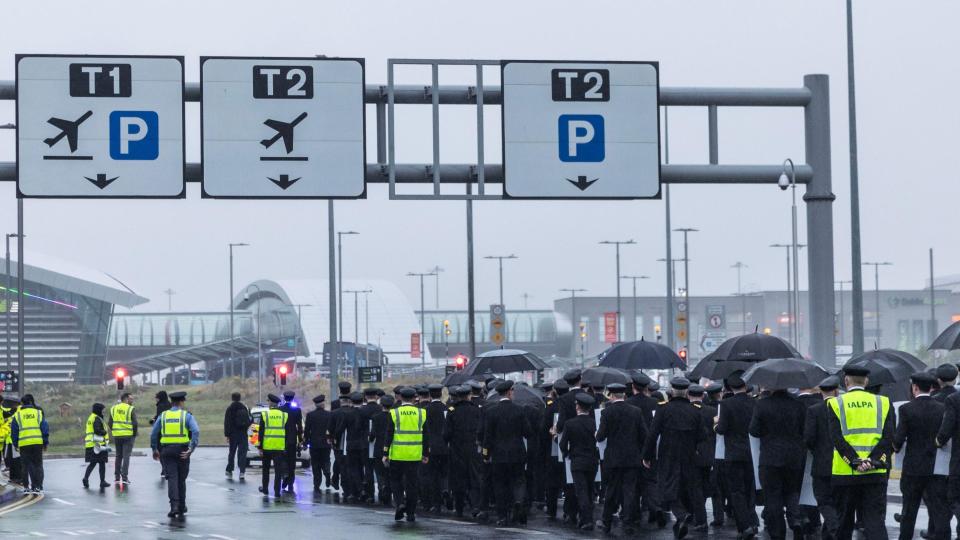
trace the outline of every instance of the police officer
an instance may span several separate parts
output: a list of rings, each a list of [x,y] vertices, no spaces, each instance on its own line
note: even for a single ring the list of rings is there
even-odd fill
[[[563,374],[563,380],[569,385],[570,389],[565,395],[558,398],[559,414],[557,425],[557,433],[562,432],[564,423],[568,418],[572,418],[576,416],[576,395],[584,391],[580,386],[581,384],[582,372],[578,369],[571,369]]]
[[[960,439],[960,392],[955,392],[944,400],[945,408],[944,417],[937,435],[937,444],[940,448],[953,439]],[[948,481],[948,501],[952,515],[960,520],[960,441],[956,441],[951,446],[951,452]]]
[[[176,519],[182,519],[187,511],[186,502],[186,480],[189,473],[190,457],[199,442],[200,430],[195,418],[183,408],[187,392],[175,392],[170,394],[171,408],[161,413],[154,424],[151,433],[151,447],[153,451],[153,458],[162,462],[164,472],[168,477],[168,496],[170,504],[170,511],[166,516]]]
[[[321,394],[313,398],[315,409],[306,415],[304,430],[304,440],[309,446],[314,491],[319,493],[321,480],[325,482],[326,487],[329,491],[331,483],[330,460],[331,447],[327,434],[332,413],[324,409],[325,395]]]
[[[430,440],[430,461],[421,469],[422,481],[421,499],[425,508],[429,512],[440,512],[449,496],[446,483],[450,452],[446,442],[443,437],[446,416],[452,409],[441,401],[443,386],[439,384],[431,384],[426,387],[429,400],[421,405],[427,412],[428,431],[438,435]]]
[[[453,493],[454,509],[457,517],[462,517],[466,503],[469,500],[475,518],[479,513],[482,483],[480,468],[480,455],[476,440],[481,417],[480,409],[470,399],[471,389],[467,385],[454,387],[449,390],[455,399],[444,425],[443,437],[450,450],[449,486]]]
[[[25,487],[24,492],[31,493],[42,493],[44,480],[43,453],[46,449],[49,441],[49,428],[42,410],[35,404],[34,397],[30,394],[25,394],[21,400],[21,405],[14,415],[11,427],[11,436],[13,446],[20,454],[24,469],[23,482]]]
[[[749,425],[753,415],[755,402],[747,393],[746,383],[737,375],[730,375],[725,380],[725,385],[732,394],[724,398],[718,410],[718,420],[715,428],[716,434],[724,436],[725,454],[720,464],[722,480],[727,490],[739,534],[742,540],[749,540],[757,535],[758,521],[754,507],[755,480],[753,473],[752,457],[749,439]]]
[[[687,399],[687,391],[691,383],[683,377],[676,377],[670,382],[672,397],[659,407],[643,447],[643,465],[648,467],[657,459],[658,482],[663,505],[669,507],[675,516],[676,522],[673,527],[674,537],[680,539],[686,536],[692,516],[684,501],[696,501],[702,498],[699,472],[696,467],[696,452],[699,445],[706,437],[699,410]]]
[[[900,522],[900,540],[909,540],[913,535],[917,514],[922,500],[927,503],[931,526],[929,537],[939,540],[950,540],[950,517],[947,501],[947,480],[945,476],[935,475],[936,447],[936,434],[940,427],[945,409],[944,404],[931,397],[931,390],[936,380],[934,376],[926,372],[918,372],[911,376],[913,399],[900,407],[893,445],[894,450],[898,452],[905,446],[900,483],[903,500],[903,509]]]
[[[704,398],[706,390],[703,386],[692,384],[688,389],[688,398],[699,410],[703,429],[707,435],[697,448],[696,464],[700,474],[703,498],[690,502],[694,516],[694,531],[703,532],[708,528],[705,502],[708,497],[713,497],[714,516],[722,518],[723,514],[723,506],[712,479],[712,471],[714,467],[715,455],[716,435],[713,429],[713,424],[717,411],[713,406],[704,404]]]
[[[342,381],[338,383],[338,390],[339,394],[338,399],[332,402],[330,406],[332,413],[329,435],[331,439],[334,456],[334,462],[332,468],[332,486],[334,490],[340,490],[341,468],[345,461],[345,457],[343,453],[344,449],[339,446],[333,438],[333,430],[340,421],[340,415],[342,414],[339,410],[342,405],[350,403],[349,396],[351,392],[352,384],[348,381]]]
[[[350,394],[349,405],[342,405],[338,411],[341,411],[334,434],[335,445],[339,446],[344,458],[341,471],[345,501],[351,503],[361,500],[362,488],[363,460],[368,453],[368,427],[359,410],[363,402],[363,396],[361,392],[355,391]]]
[[[613,515],[620,507],[624,508],[620,515],[624,533],[628,535],[633,534],[638,516],[634,513],[638,507],[635,500],[642,461],[637,449],[642,448],[645,441],[647,428],[641,410],[625,403],[626,386],[620,383],[608,384],[609,400],[601,412],[599,428],[596,433],[596,441],[601,442],[607,441],[603,457],[604,504],[601,521],[597,524],[605,533],[610,531]]]
[[[293,493],[296,469],[299,461],[298,457],[303,439],[303,418],[302,411],[295,399],[295,392],[291,390],[283,391],[283,399],[279,409],[287,414],[287,423],[285,427],[284,470],[282,487],[289,493]]]
[[[385,395],[380,397],[379,404],[380,410],[373,417],[373,445],[374,471],[376,479],[378,499],[383,506],[392,506],[392,492],[389,472],[383,461],[385,444],[388,425],[391,421],[390,412],[395,407],[395,398]]]
[[[374,417],[383,411],[378,399],[379,388],[369,387],[363,390],[364,403],[359,409],[360,416],[366,425],[367,437],[367,451],[362,457],[362,500],[372,502],[376,501],[376,488],[375,475],[376,464],[383,456],[376,456],[375,442],[376,436],[374,425]]]
[[[279,407],[281,398],[273,394],[269,394],[270,409],[261,414],[258,429],[259,436],[258,447],[261,451],[262,467],[261,486],[259,490],[265,497],[269,494],[270,473],[272,463],[274,471],[273,493],[276,498],[281,496],[282,483],[286,470],[285,466],[287,437],[289,418],[289,413]]]
[[[406,386],[400,390],[402,405],[390,411],[390,422],[387,427],[383,463],[389,468],[395,508],[395,521],[403,520],[405,513],[407,522],[415,522],[419,487],[419,464],[429,462],[429,433],[426,425],[427,413],[413,404],[418,392],[412,388]]]
[[[641,475],[638,487],[639,494],[641,498],[637,500],[641,507],[649,512],[648,523],[656,523],[661,528],[665,526],[668,519],[666,513],[660,509],[657,482],[656,463],[653,463],[651,468],[641,468]],[[626,399],[627,403],[636,407],[642,411],[646,425],[651,426],[654,413],[658,406],[659,401],[651,396],[650,386],[653,382],[646,374],[636,371],[632,376],[633,395]]]
[[[484,421],[483,455],[486,461],[491,462],[498,520],[498,526],[504,526],[511,522],[526,524],[526,514],[523,504],[526,491],[526,478],[524,468],[526,460],[525,440],[529,440],[533,434],[523,408],[512,402],[514,382],[508,380],[499,382],[496,387],[499,401],[493,414],[486,415]]]
[[[89,488],[89,477],[95,467],[99,467],[100,489],[108,487],[112,484],[105,481],[106,465],[108,458],[108,453],[105,448],[109,442],[109,435],[103,417],[104,405],[100,403],[93,403],[91,414],[87,418],[85,429],[85,460],[88,464],[83,477],[82,482],[84,488]]]
[[[594,413],[595,399],[587,393],[579,393],[575,400],[577,415],[566,422],[564,430],[559,437],[559,447],[564,459],[570,462],[571,477],[568,483],[564,477],[565,493],[565,507],[570,503],[570,509],[565,508],[565,522],[570,522],[583,531],[592,531],[594,527],[593,519],[595,494],[594,490],[595,480],[599,464],[599,455],[596,443],[596,430]]]
[[[113,439],[115,451],[115,483],[130,484],[128,476],[130,459],[135,439],[137,435],[138,425],[136,414],[133,404],[134,398],[129,392],[124,392],[120,398],[120,402],[114,405],[110,410],[108,424]]]
[[[841,540],[850,540],[854,526],[855,516],[861,517],[867,540],[884,540],[888,537],[884,522],[888,473],[895,426],[894,410],[886,396],[875,395],[865,391],[869,378],[869,370],[863,367],[849,366],[844,369],[844,381],[848,392],[828,401],[832,414],[828,415],[829,427],[835,450],[832,463],[832,482],[837,494],[840,513],[840,525],[837,537]]]
[[[937,367],[936,372],[936,379],[941,389],[934,394],[932,394],[933,398],[942,403],[951,395],[957,392],[956,385],[959,373],[956,366],[952,364],[943,364]]]
[[[837,396],[840,382],[838,376],[830,376],[819,383],[818,387],[823,398],[822,402],[807,409],[804,430],[804,441],[812,456],[811,472],[813,493],[817,503],[817,509],[822,518],[821,539],[826,540],[833,540],[836,536],[839,525],[839,520],[835,498],[831,483],[833,452],[833,441],[829,430],[828,415],[832,413],[827,401]]]
[[[559,451],[559,437],[557,437],[557,425],[559,413],[559,399],[568,393],[569,385],[564,379],[557,379],[553,385],[553,398],[547,399],[540,432],[545,433],[551,449],[546,455],[545,478],[545,497],[546,513],[550,521],[556,519],[557,513],[557,506],[560,493],[566,484],[565,469],[562,455]],[[576,525],[576,508],[572,501],[565,498],[563,507],[564,523]],[[593,525],[591,516],[590,522],[591,528]]]

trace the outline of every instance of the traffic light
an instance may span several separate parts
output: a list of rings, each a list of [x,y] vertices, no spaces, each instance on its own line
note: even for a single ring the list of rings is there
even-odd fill
[[[277,369],[279,376],[278,378],[280,386],[285,386],[287,382],[287,376],[289,369],[286,364],[280,364]]]
[[[684,365],[688,364],[687,363],[687,350],[684,346],[679,350],[678,354]]]
[[[455,358],[454,363],[455,361],[455,368],[458,372],[462,370],[466,367],[467,361],[467,357],[462,354],[458,354]]]
[[[126,374],[125,369],[121,368],[116,368],[114,373],[115,377],[117,390],[124,390],[124,382]]]
[[[444,328],[444,332],[446,336],[451,336],[452,332],[450,328],[450,321],[448,320],[444,320],[443,322]]]

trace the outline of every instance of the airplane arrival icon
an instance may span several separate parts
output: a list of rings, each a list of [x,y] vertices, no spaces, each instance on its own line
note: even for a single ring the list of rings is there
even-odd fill
[[[276,131],[276,133],[272,138],[260,140],[260,144],[266,148],[270,148],[274,144],[282,138],[286,153],[289,154],[293,151],[294,137],[294,128],[309,115],[307,112],[303,112],[290,122],[285,122],[273,119],[267,119],[264,124]],[[306,161],[309,159],[304,156],[264,156],[259,158],[262,161]]]
[[[60,129],[60,133],[53,137],[42,140],[48,147],[52,147],[66,137],[71,154],[77,151],[78,143],[78,136],[79,126],[93,114],[91,110],[89,110],[80,116],[77,120],[73,121],[52,117],[47,120],[48,123]],[[44,155],[42,159],[49,160],[92,160],[92,156],[58,155]]]

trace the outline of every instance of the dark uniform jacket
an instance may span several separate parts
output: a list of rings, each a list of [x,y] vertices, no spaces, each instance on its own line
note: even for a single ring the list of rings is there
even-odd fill
[[[252,421],[251,417],[247,408],[242,402],[231,402],[225,412],[224,419],[224,437],[230,437],[239,434],[246,435]]]
[[[694,475],[699,475],[700,471],[696,467],[696,452],[699,445],[706,437],[699,409],[689,402],[688,398],[674,397],[659,406],[643,447],[643,459],[650,462],[657,461],[657,479],[663,501],[676,501],[683,485],[691,481]]]
[[[806,408],[802,402],[785,391],[776,391],[756,403],[749,430],[749,434],[760,439],[759,467],[783,467],[803,469],[805,455],[803,437]]]
[[[595,437],[596,429],[593,414],[576,415],[568,421],[563,432],[560,437],[559,445],[563,456],[571,461],[571,471],[595,471],[599,461],[599,454]]]
[[[629,405],[623,401],[609,403],[601,412],[599,428],[595,438],[599,442],[607,441],[603,457],[605,468],[642,468],[642,459],[638,451],[644,444],[647,430],[642,413],[638,408]]]
[[[374,456],[375,459],[382,459],[383,455],[383,448],[387,445],[385,444],[388,428],[388,424],[392,423],[389,411],[384,411],[381,406],[381,410],[373,416],[373,426]]]
[[[724,436],[725,450],[724,460],[734,462],[748,462],[752,461],[749,438],[749,426],[752,418],[755,404],[754,400],[745,393],[739,393],[724,398],[719,407],[719,420],[715,430],[717,434]]]
[[[374,443],[376,439],[376,434],[373,422],[375,417],[384,410],[378,402],[374,401],[364,403],[359,409],[362,420],[366,426],[368,443]],[[376,446],[374,452],[374,458],[376,455]]]
[[[571,388],[567,393],[557,399],[559,416],[557,426],[557,432],[562,431],[564,422],[568,419],[576,416],[576,395],[584,391],[578,388]]]
[[[330,448],[330,443],[328,438],[328,434],[332,413],[319,407],[306,415],[304,437],[305,442],[308,443],[311,449]]]
[[[944,386],[932,396],[937,402],[945,403],[948,397],[958,392],[955,386]]]
[[[336,425],[334,435],[334,440],[336,445],[341,445],[343,442],[344,434],[346,434],[346,451],[368,450],[368,427],[359,407],[342,407],[337,410],[342,412]],[[341,447],[341,451],[345,450]]]
[[[526,459],[526,452],[524,440],[532,438],[532,432],[524,409],[511,401],[505,399],[493,406],[494,414],[485,414],[485,421],[483,444],[484,457],[490,459],[492,463],[524,463]]]
[[[540,440],[547,461],[551,460],[550,452],[550,448],[553,442],[553,438],[550,434],[550,430],[554,425],[554,419],[555,415],[559,416],[559,404],[557,399],[548,398],[545,402],[546,406],[543,413],[539,427],[538,439]],[[556,457],[552,457],[553,462],[557,462]]]
[[[881,437],[874,449],[868,456],[869,459],[885,463],[889,466],[891,462],[892,445],[896,427],[896,418],[895,408],[891,405],[884,421]],[[851,463],[860,458],[856,452],[846,440],[843,435],[838,415],[831,409],[828,415],[829,428],[834,447],[841,456]],[[887,482],[887,474],[877,474],[851,475],[832,475],[833,484],[841,485],[882,482]]]
[[[829,430],[828,415],[833,413],[827,401],[823,400],[822,402],[807,409],[804,428],[804,441],[807,449],[811,451],[813,458],[811,469],[811,475],[815,477],[829,477],[832,473],[833,447],[832,438]]]
[[[807,409],[822,402],[823,400],[822,395],[818,393],[808,394],[798,395],[796,399],[800,401]]]
[[[650,426],[653,420],[654,411],[657,409],[658,401],[652,397],[640,394],[636,394],[626,399],[627,403],[638,408],[643,412],[644,420],[647,426]]]
[[[708,468],[712,467],[715,461],[716,445],[716,435],[713,429],[714,421],[717,411],[713,406],[702,404],[698,404],[703,425],[702,429],[706,432],[706,436],[702,442],[698,445],[696,463],[698,467],[704,468]]]
[[[429,425],[429,429],[432,433],[443,434],[445,425],[445,416],[450,413],[450,408],[440,400],[435,400],[428,403],[423,407],[427,412],[427,419],[426,421]],[[441,435],[432,439],[430,443],[430,455],[449,455],[449,450],[446,442]]]
[[[303,428],[302,423],[303,419],[302,410],[298,407],[294,407],[289,403],[285,403],[278,408],[288,414],[288,418],[285,431],[287,448],[290,448],[303,439]]]
[[[943,419],[945,408],[944,404],[929,396],[920,396],[900,406],[893,445],[895,450],[899,451],[906,442],[902,465],[902,474],[910,476],[925,476],[933,474],[937,451],[936,442],[936,436]]]
[[[942,446],[955,437],[960,439],[960,393],[955,392],[944,401],[945,410],[943,419],[937,435],[937,445]],[[960,475],[960,440],[956,440],[952,445],[951,450],[950,469],[949,474],[952,476]]]
[[[464,456],[468,457],[478,455],[477,435],[480,429],[481,409],[471,401],[461,401],[453,404],[453,411],[448,413],[442,437],[449,446],[453,459],[464,459]]]

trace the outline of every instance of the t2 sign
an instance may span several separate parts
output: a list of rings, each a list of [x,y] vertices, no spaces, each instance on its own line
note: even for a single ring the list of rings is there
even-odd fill
[[[256,65],[253,68],[253,98],[258,99],[313,99],[313,66],[308,65],[302,66]]]
[[[553,69],[552,74],[552,95],[553,101],[609,101],[610,97],[609,86],[609,69],[586,70],[582,69]]]

